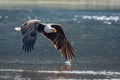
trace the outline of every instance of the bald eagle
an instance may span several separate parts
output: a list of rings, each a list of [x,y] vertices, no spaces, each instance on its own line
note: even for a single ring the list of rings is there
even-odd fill
[[[48,24],[40,22],[40,20],[30,20],[26,22],[19,27],[16,27],[15,30],[20,31],[21,31],[21,32],[23,36],[23,47],[22,49],[26,52],[31,52],[32,49],[33,51],[33,47],[36,41],[37,32],[38,33],[40,33],[53,43],[54,47],[58,50],[60,51],[62,57],[66,59],[67,60],[71,60],[72,58],[73,56],[74,58],[73,49],[66,37],[62,28],[59,24]]]

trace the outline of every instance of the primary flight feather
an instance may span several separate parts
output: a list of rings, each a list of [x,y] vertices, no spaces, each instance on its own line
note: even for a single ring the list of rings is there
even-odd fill
[[[31,50],[33,50],[34,45],[36,41],[37,34],[38,32],[40,33],[52,42],[55,48],[60,51],[62,57],[63,57],[67,60],[71,60],[72,58],[73,56],[74,58],[73,49],[66,37],[63,30],[61,26],[57,24],[48,24],[42,23],[38,20],[30,20],[24,23],[24,24],[19,27],[15,28],[15,29],[19,31],[21,30],[21,32],[23,36],[23,50],[26,52],[31,52]]]

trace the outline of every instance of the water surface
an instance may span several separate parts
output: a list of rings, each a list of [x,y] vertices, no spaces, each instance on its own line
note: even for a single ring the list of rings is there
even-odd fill
[[[0,80],[21,80],[25,79],[30,80],[63,80],[70,79],[74,80],[81,79],[120,79],[120,25],[120,11],[108,11],[84,10],[57,9],[47,8],[33,8],[31,9],[22,9],[18,10],[14,9],[6,10],[8,9],[1,9],[0,12]],[[15,27],[19,26],[25,22],[26,20],[37,19],[41,20],[41,22],[52,23],[56,23],[61,24],[62,27],[67,37],[74,49],[74,53],[76,56],[72,61],[72,65],[68,65],[64,64],[65,60],[61,58],[59,53],[46,38],[40,35],[37,36],[37,39],[34,50],[30,53],[25,53],[22,49],[22,38],[21,33],[14,30]]]

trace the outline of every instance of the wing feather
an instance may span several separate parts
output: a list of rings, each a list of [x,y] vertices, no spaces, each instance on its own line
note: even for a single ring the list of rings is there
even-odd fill
[[[55,47],[56,48],[61,52],[61,56],[65,58],[67,60],[71,60],[73,56],[74,57],[75,57],[73,53],[73,49],[69,42],[65,36],[64,32],[60,25],[53,25],[51,26],[57,30],[57,32],[55,38],[53,41],[53,43]]]
[[[23,48],[22,49],[26,52],[31,52],[31,50],[32,50],[34,45],[36,41],[37,31],[36,26],[38,25],[34,22],[28,22],[24,23],[21,27],[21,32],[23,36]]]
[[[67,39],[65,35],[63,30],[60,25],[54,24],[53,24],[50,26],[54,28],[58,31],[55,33],[48,33],[47,35],[47,33],[43,31],[39,31],[39,32],[49,39],[50,40],[52,41],[56,49],[58,49],[60,52],[62,57],[63,57],[67,60],[71,60],[72,58],[73,56],[74,58],[73,49],[71,45]],[[29,21],[25,23],[21,26],[21,32],[23,36],[23,50],[26,52],[30,52],[34,47],[35,41],[36,43],[37,32],[38,30],[36,29],[38,29],[39,21],[33,20],[31,21]]]

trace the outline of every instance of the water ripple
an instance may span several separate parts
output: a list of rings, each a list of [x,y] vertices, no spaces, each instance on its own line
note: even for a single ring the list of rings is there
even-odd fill
[[[26,72],[24,71],[31,72],[44,73],[61,73],[74,74],[80,74],[87,75],[85,74],[92,75],[108,75],[113,76],[111,75],[116,75],[120,76],[120,72],[108,71],[81,71],[77,70],[69,71],[65,71],[51,70],[36,70],[38,71],[30,70],[16,69],[0,69],[0,72]]]
[[[95,20],[99,20],[112,21],[118,22],[120,19],[120,17],[118,16],[107,16],[101,15],[103,16],[98,16],[92,15],[94,16],[88,15],[83,15],[82,18],[85,19],[90,19],[91,21],[91,19]]]

